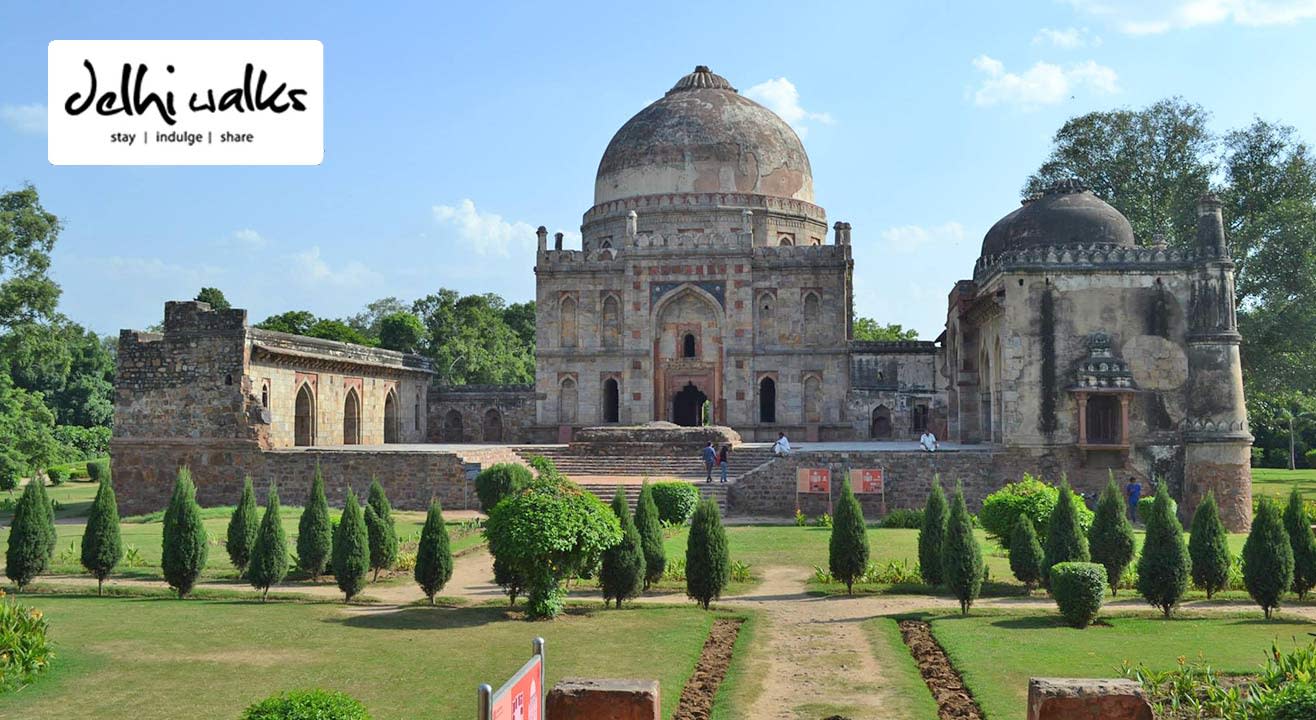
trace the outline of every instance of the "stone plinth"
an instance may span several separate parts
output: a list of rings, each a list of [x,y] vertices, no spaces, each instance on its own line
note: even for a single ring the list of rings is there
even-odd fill
[[[548,695],[546,715],[553,720],[661,720],[659,681],[655,680],[593,679],[567,678],[558,683]]]
[[[741,436],[729,427],[716,426],[686,427],[662,421],[633,426],[601,426],[584,428],[576,432],[571,447],[573,452],[592,454],[606,450],[626,454],[628,450],[643,453],[670,451],[696,451],[711,442],[718,447],[724,444],[735,446],[741,443]]]
[[[1030,678],[1029,684],[1027,720],[1153,720],[1153,712],[1140,684],[1133,680],[1115,679]]]

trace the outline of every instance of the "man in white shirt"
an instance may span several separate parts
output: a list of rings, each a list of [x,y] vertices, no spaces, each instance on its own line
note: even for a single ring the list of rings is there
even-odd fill
[[[779,432],[778,438],[773,447],[774,454],[781,456],[789,455],[791,451],[791,447],[789,441],[783,432]]]
[[[929,430],[925,430],[919,441],[924,451],[929,452],[934,452],[937,450],[938,446],[937,440],[934,434]]]

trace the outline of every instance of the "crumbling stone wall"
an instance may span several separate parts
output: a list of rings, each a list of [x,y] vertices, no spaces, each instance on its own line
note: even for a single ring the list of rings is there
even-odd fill
[[[431,389],[429,394],[427,443],[503,443],[522,444],[535,441],[535,411],[537,396],[532,385],[485,386],[469,385]]]

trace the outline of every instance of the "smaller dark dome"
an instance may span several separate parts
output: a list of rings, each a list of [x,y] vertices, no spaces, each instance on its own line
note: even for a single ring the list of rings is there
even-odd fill
[[[1091,245],[1096,244],[1132,247],[1136,244],[1130,222],[1116,209],[1099,198],[1080,182],[1072,179],[1057,182],[1046,189],[1041,195],[1025,200],[1022,206],[999,220],[985,235],[980,256],[985,258],[1028,247],[1054,245]]]

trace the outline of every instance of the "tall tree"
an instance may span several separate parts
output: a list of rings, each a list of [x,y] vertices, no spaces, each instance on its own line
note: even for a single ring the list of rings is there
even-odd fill
[[[370,563],[376,581],[380,570],[390,570],[396,564],[399,550],[399,543],[389,501],[383,488],[377,479],[373,479],[368,494],[365,516],[370,552]]]
[[[718,507],[713,499],[704,499],[698,503],[691,521],[686,550],[686,575],[687,595],[698,602],[707,611],[712,600],[719,598],[730,579],[730,559],[725,530],[722,524]]]
[[[1311,531],[1311,521],[1307,514],[1301,493],[1294,487],[1291,492],[1283,514],[1283,520],[1292,550],[1294,565],[1291,589],[1301,601],[1316,584],[1316,538]]]
[[[1134,558],[1136,551],[1134,530],[1125,510],[1125,501],[1112,474],[1100,498],[1089,534],[1089,549],[1092,561],[1105,567],[1112,596],[1116,595],[1120,578],[1124,570]]]
[[[271,316],[256,324],[255,328],[298,335],[309,335],[311,328],[317,324],[318,318],[308,311],[300,310],[294,310]]]
[[[60,294],[59,286],[47,275],[50,263],[50,254],[62,228],[60,220],[41,205],[37,190],[29,184],[21,189],[0,194],[0,330],[25,322],[33,322],[52,316]]]
[[[622,530],[620,541],[603,553],[599,579],[606,606],[610,599],[614,601],[619,609],[622,602],[638,596],[643,589],[645,572],[645,560],[640,535],[635,525],[623,489],[619,485],[610,506]]]
[[[666,561],[663,531],[656,504],[653,497],[653,490],[646,479],[642,486],[635,513],[635,524],[641,538],[641,544],[645,559],[645,576],[643,589],[647,590],[654,583],[660,580],[666,568]]]
[[[243,576],[246,572],[260,527],[252,480],[249,475],[244,478],[243,488],[238,503],[230,517],[226,534],[226,551],[239,577]]]
[[[363,514],[354,492],[349,488],[343,512],[335,531],[332,558],[335,580],[349,602],[358,594],[365,585],[370,566],[370,551],[369,540]]]
[[[215,310],[227,310],[232,307],[221,289],[213,287],[202,287],[195,299],[197,301],[207,303]]]
[[[934,475],[932,486],[926,503],[918,536],[918,554],[922,579],[926,585],[937,586],[942,585],[942,548],[946,530],[947,508],[945,496],[941,486],[939,476]]]
[[[413,577],[427,597],[431,606],[435,605],[435,595],[444,587],[451,577],[453,569],[453,559],[450,547],[450,539],[443,517],[439,500],[432,500],[419,541]]]
[[[288,569],[288,551],[286,537],[282,524],[279,500],[276,487],[271,483],[268,493],[266,508],[252,552],[248,575],[251,585],[262,592],[262,602],[266,599],[269,589],[280,582],[286,577]]]
[[[324,479],[320,468],[317,463],[310,493],[299,520],[297,546],[299,568],[311,575],[312,581],[318,581],[329,562],[333,546],[333,529],[324,487]]]
[[[18,502],[11,522],[6,553],[6,576],[12,580],[20,590],[49,567],[50,556],[47,550],[46,516],[40,504],[45,501],[44,494],[39,491],[39,480],[28,484]]]
[[[947,522],[946,534],[942,549],[942,573],[945,586],[959,601],[962,614],[966,614],[980,593],[983,580],[984,563],[980,547],[973,533],[972,520],[966,506],[962,488],[957,485]]]
[[[1228,542],[1228,534],[1219,515],[1218,508],[1213,492],[1209,491],[1202,502],[1198,506],[1193,517],[1188,547],[1191,564],[1191,576],[1194,584],[1205,591],[1208,601],[1217,592],[1227,587],[1232,560]]]
[[[836,506],[829,542],[829,569],[832,577],[846,584],[848,594],[852,594],[853,583],[864,575],[867,568],[870,551],[866,524],[862,508],[852,490],[849,479],[845,478],[842,483],[841,495]]]
[[[90,509],[81,544],[81,564],[98,582],[98,596],[102,594],[104,580],[110,575],[121,560],[123,555],[120,533],[119,516],[115,494],[109,477],[100,480],[97,493]]]
[[[425,327],[413,313],[405,311],[400,311],[386,316],[380,321],[378,342],[381,347],[392,350],[406,352],[414,352],[420,347],[424,339]]]
[[[917,329],[904,329],[901,324],[894,324],[880,325],[876,320],[866,317],[860,317],[854,319],[853,330],[853,339],[860,341],[891,341],[918,340]]]
[[[1183,528],[1171,508],[1172,501],[1165,484],[1160,482],[1146,526],[1144,544],[1137,565],[1137,590],[1150,604],[1162,610],[1168,619],[1186,591],[1191,573],[1191,561],[1184,539]]]
[[[444,384],[458,385],[471,383],[486,384],[526,383],[533,381],[534,345],[507,323],[505,300],[494,294],[460,296],[456,291],[444,289],[416,301],[412,309],[427,328],[427,344],[421,351],[434,361],[437,381]]]
[[[1077,501],[1067,481],[1062,483],[1056,504],[1050,516],[1045,546],[1045,554],[1042,570],[1043,586],[1049,588],[1049,569],[1060,562],[1087,562],[1091,559],[1088,542],[1082,531],[1079,521],[1076,505]]]
[[[1270,619],[1283,594],[1292,585],[1294,564],[1292,549],[1279,509],[1269,496],[1263,495],[1258,504],[1252,526],[1242,552],[1244,583],[1250,595],[1262,608],[1266,618]]]
[[[171,500],[164,515],[163,526],[162,572],[170,587],[175,589],[180,599],[190,593],[205,566],[208,553],[208,540],[195,496],[195,488],[189,469],[180,467]]]

